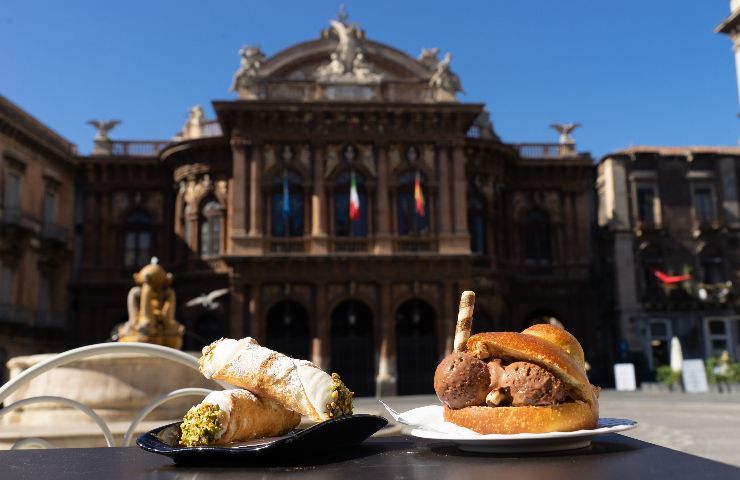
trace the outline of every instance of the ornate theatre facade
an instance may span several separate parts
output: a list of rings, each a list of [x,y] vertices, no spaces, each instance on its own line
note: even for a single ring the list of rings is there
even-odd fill
[[[608,365],[607,331],[598,319],[591,280],[592,158],[578,152],[567,134],[556,144],[506,144],[497,137],[483,105],[457,101],[462,82],[451,68],[451,56],[429,48],[417,58],[366,37],[364,31],[342,18],[332,21],[319,38],[295,45],[268,57],[258,47],[245,47],[231,86],[237,99],[212,102],[217,119],[206,120],[202,109],[194,106],[180,134],[166,142],[112,141],[101,131],[93,154],[80,158],[81,266],[74,288],[77,343],[105,340],[115,324],[125,320],[125,294],[132,282],[130,275],[155,255],[174,274],[179,303],[177,316],[187,327],[186,348],[194,349],[221,336],[253,336],[262,343],[340,373],[359,395],[427,393],[438,359],[451,348],[459,293],[468,288],[477,292],[474,329],[524,329],[529,323],[557,319],[582,340],[594,369]]]

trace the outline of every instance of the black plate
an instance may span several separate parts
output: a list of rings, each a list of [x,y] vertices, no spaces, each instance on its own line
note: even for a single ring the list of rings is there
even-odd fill
[[[180,422],[159,427],[140,436],[137,440],[137,445],[147,451],[171,457],[179,464],[207,466],[280,464],[301,464],[315,461],[317,456],[324,454],[334,454],[338,451],[355,447],[389,423],[385,418],[373,415],[358,414],[325,421],[304,429],[294,431],[284,436],[222,446],[183,447],[177,443]]]

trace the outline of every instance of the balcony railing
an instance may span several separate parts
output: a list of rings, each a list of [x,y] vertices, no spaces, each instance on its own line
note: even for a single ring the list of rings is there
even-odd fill
[[[394,250],[400,252],[427,252],[434,251],[436,247],[434,240],[430,238],[397,238],[394,242],[395,247]]]
[[[171,142],[168,141],[113,141],[111,147],[111,155],[130,156],[155,156]]]
[[[272,238],[268,240],[268,247],[267,251],[271,253],[306,253],[307,240],[303,238]]]
[[[574,144],[546,143],[523,143],[512,145],[518,150],[521,157],[524,158],[549,158],[572,157],[577,155]]]
[[[25,228],[31,230],[36,230],[38,222],[29,214],[18,207],[7,207],[0,210],[0,224]]]
[[[69,241],[69,230],[59,225],[52,222],[45,222],[42,226],[41,230],[41,234],[42,238],[65,244]]]
[[[206,122],[202,130],[201,137],[218,137],[223,135],[220,124],[217,120],[212,120]]]
[[[349,253],[362,252],[367,252],[369,249],[369,242],[367,238],[336,238],[333,242],[333,246],[332,250],[335,252],[345,252]]]

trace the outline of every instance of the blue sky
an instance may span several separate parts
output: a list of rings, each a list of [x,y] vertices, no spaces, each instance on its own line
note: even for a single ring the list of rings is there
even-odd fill
[[[730,39],[712,31],[729,13],[728,0],[622,0],[618,2],[578,0],[403,1],[347,1],[351,21],[361,24],[369,38],[390,44],[416,57],[423,47],[438,47],[453,54],[453,70],[460,76],[465,92],[460,101],[487,103],[497,133],[507,142],[556,141],[558,135],[547,126],[554,122],[581,122],[584,127],[574,133],[580,149],[597,156],[631,145],[736,145],[740,138],[736,76]],[[3,0],[0,10],[0,92],[78,146],[83,153],[89,152],[94,131],[85,121],[95,118],[123,120],[111,136],[120,139],[167,139],[180,129],[190,105],[202,103],[211,118],[210,100],[234,98],[227,88],[239,61],[237,50],[242,45],[259,43],[269,56],[300,41],[315,38],[337,12],[339,1],[299,0],[265,2],[226,0],[201,1],[175,0],[81,1]]]

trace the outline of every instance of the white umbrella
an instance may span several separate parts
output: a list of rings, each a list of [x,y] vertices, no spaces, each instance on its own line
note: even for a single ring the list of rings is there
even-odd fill
[[[682,370],[683,362],[683,357],[681,345],[677,336],[673,336],[671,340],[670,364],[671,368],[674,372],[679,372]]]

